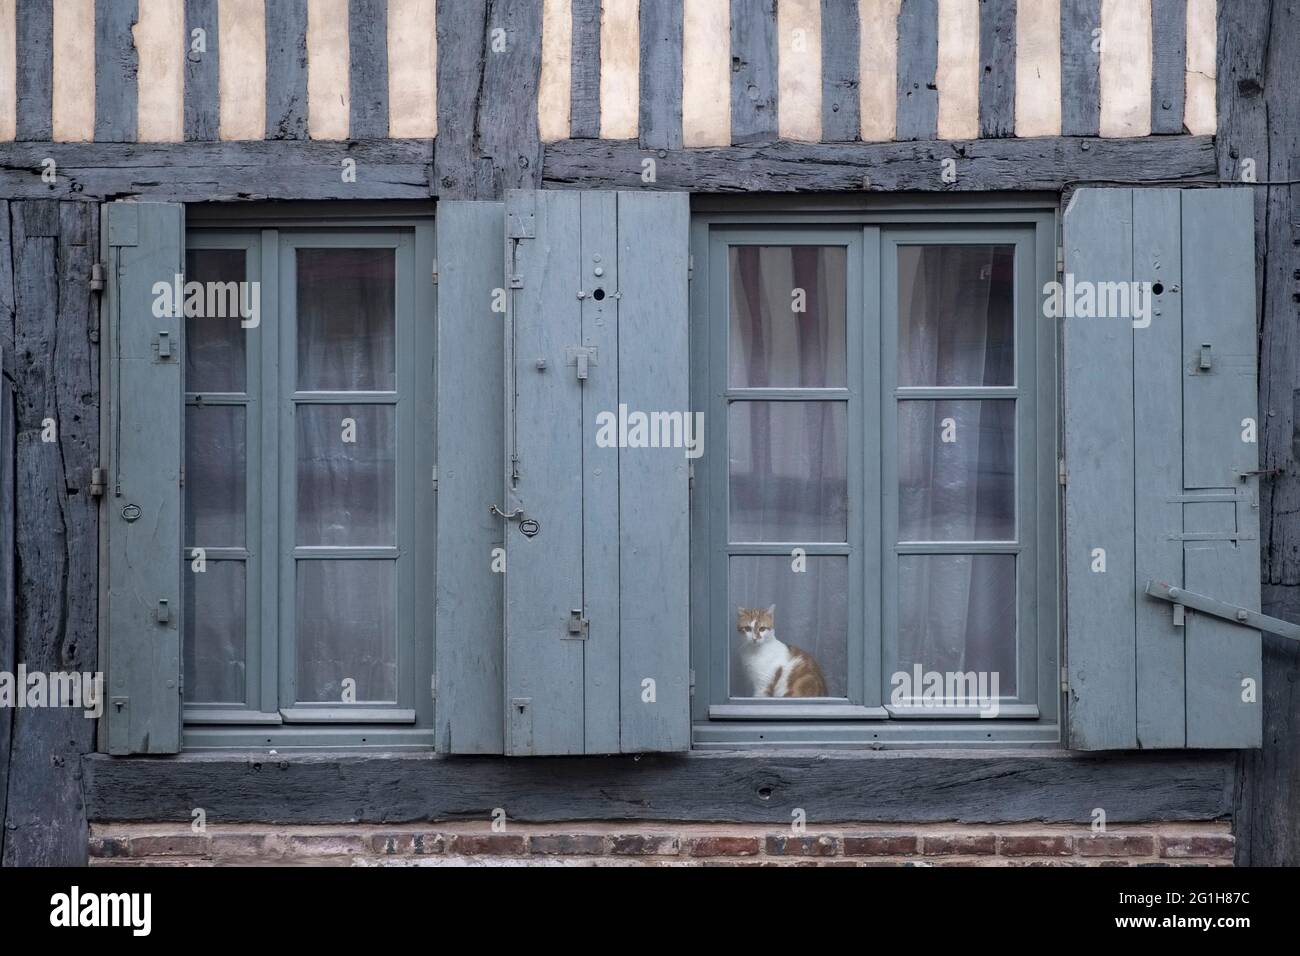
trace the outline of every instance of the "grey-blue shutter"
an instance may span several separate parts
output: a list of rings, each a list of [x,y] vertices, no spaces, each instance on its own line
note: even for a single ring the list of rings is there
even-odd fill
[[[1260,605],[1257,450],[1250,431],[1257,419],[1253,201],[1249,189],[1079,189],[1064,215],[1066,294],[1086,283],[1151,283],[1150,326],[1135,327],[1131,317],[1064,317],[1067,629],[1069,743],[1075,749],[1252,747],[1261,744],[1259,631],[1147,596],[1148,582],[1158,582],[1256,612]],[[1094,286],[1099,301],[1113,286]]]
[[[501,202],[444,201],[437,208],[438,318],[437,355],[437,467],[438,471],[437,604],[435,634],[435,716],[438,750],[450,753],[502,753],[504,748],[502,595],[504,578],[496,549],[503,547],[503,524],[488,508],[502,501],[503,448],[504,206]]]
[[[106,452],[104,608],[107,693],[105,712],[109,753],[174,753],[180,749],[182,690],[181,684],[182,556],[181,474],[183,458],[183,318],[168,313],[156,317],[154,283],[172,284],[184,271],[184,207],[178,204],[112,202],[104,205],[102,233],[108,280],[105,297],[102,382],[108,396],[104,448]]]
[[[506,491],[505,674],[506,752],[510,754],[567,754],[685,750],[689,744],[688,574],[688,461],[683,448],[600,447],[597,442],[599,416],[627,411],[689,413],[687,308],[689,201],[685,194],[596,191],[510,191],[506,200],[506,276],[510,288],[505,341]]]

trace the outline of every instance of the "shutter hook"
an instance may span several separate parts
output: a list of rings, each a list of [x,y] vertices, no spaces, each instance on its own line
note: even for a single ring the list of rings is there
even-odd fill
[[[523,513],[522,509],[516,509],[509,513],[503,512],[494,504],[489,507],[490,513],[498,516],[506,520],[515,520],[523,517]]]

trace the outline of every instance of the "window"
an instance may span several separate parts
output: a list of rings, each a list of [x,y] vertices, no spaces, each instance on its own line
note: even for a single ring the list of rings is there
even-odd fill
[[[185,288],[203,293],[184,317],[183,651],[186,746],[255,742],[413,744],[431,736],[432,552],[433,335],[430,284],[417,282],[416,247],[430,242],[425,227],[341,228],[292,225],[269,228],[190,228],[187,239]]]
[[[692,332],[694,406],[705,411],[710,449],[698,465],[693,507],[692,656],[696,682],[693,712],[696,745],[902,741],[1057,741],[1055,332],[1038,317],[1038,288],[1051,279],[1054,220],[1049,211],[988,211],[813,215],[716,211],[696,216]]]

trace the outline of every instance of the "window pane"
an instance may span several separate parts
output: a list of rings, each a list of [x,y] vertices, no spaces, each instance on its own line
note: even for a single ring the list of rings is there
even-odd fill
[[[390,391],[395,389],[395,254],[393,249],[338,249],[298,249],[297,256],[298,388],[304,390],[375,390]]]
[[[297,562],[297,696],[299,701],[343,703],[344,679],[355,680],[355,702],[395,702],[397,691],[396,620],[396,563],[385,560],[307,560]]]
[[[246,699],[246,639],[245,564],[241,561],[207,561],[204,572],[196,572],[188,558],[183,567],[185,594],[184,619],[184,670],[187,701],[197,703],[243,703]]]
[[[243,547],[245,542],[246,479],[247,465],[246,407],[242,406],[191,405],[186,407],[185,458],[185,541],[188,546],[215,547]]]
[[[899,337],[898,380],[899,386],[990,386],[1014,384],[1014,245],[948,245],[900,246],[898,254]]]
[[[307,546],[331,545],[362,546],[396,544],[395,501],[396,466],[395,443],[395,405],[357,405],[313,404],[297,406],[297,544]]]
[[[918,665],[923,674],[932,671],[942,674],[976,672],[984,675],[989,695],[1016,696],[1016,556],[999,555],[905,555],[899,557],[899,615],[898,670],[910,676]],[[993,694],[993,678],[997,680],[997,694]]]
[[[728,612],[732,620],[730,690],[731,697],[812,696],[846,697],[848,680],[848,558],[839,556],[808,556],[805,571],[796,572],[788,555],[771,556],[732,556],[729,561],[730,597]],[[762,614],[761,623],[774,625],[774,634],[756,644],[737,628],[742,618],[754,616],[740,612],[741,608]],[[816,667],[793,668],[799,660],[777,644],[804,650]],[[826,693],[817,695],[811,673],[821,674]],[[788,681],[792,672],[806,678],[792,687]],[[777,666],[784,668],[780,677],[774,684]]]
[[[241,301],[239,284],[246,280],[246,252],[241,249],[190,249],[186,255],[186,282],[196,281],[206,284],[201,315],[186,317],[186,389],[191,392],[244,392],[246,387],[246,331],[241,324],[241,309],[248,310],[251,304],[251,290],[246,290]]]
[[[732,402],[729,413],[730,511],[730,540],[737,541],[843,542],[847,540],[847,405],[840,402],[761,402]]]
[[[1015,509],[1015,400],[1009,400],[899,401],[899,538],[906,541],[1014,540],[1016,532]]]
[[[730,247],[730,385],[740,387],[843,387],[846,383],[846,248],[841,246],[734,246]]]

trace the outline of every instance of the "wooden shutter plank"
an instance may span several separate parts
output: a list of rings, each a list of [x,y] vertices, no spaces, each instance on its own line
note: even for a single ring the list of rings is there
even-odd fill
[[[1065,444],[1069,475],[1066,494],[1067,643],[1070,745],[1080,750],[1136,747],[1136,705],[1134,521],[1134,447],[1132,327],[1121,319],[1065,318],[1064,323],[1065,389]],[[1064,218],[1066,271],[1077,282],[1128,282],[1132,276],[1133,207],[1132,190],[1078,190]],[[1104,549],[1105,572],[1094,571],[1095,549]]]
[[[577,252],[582,247],[578,193],[507,191],[507,269],[521,278],[521,287],[511,290],[507,330],[507,454],[518,455],[518,483],[507,495],[506,511],[520,510],[542,523],[536,537],[524,537],[516,520],[506,527],[506,753],[566,754],[583,752],[584,704],[584,640],[568,638],[567,628],[571,609],[582,609],[582,395],[574,370],[565,365],[565,350],[581,341],[581,314],[576,292],[582,287]],[[512,237],[511,222],[531,221],[532,237]]]
[[[589,378],[581,385],[582,407],[581,452],[583,601],[590,628],[584,647],[584,698],[585,753],[614,753],[619,751],[619,464],[622,453],[618,448],[598,447],[596,421],[601,412],[617,412],[620,399],[620,300],[614,297],[620,288],[618,196],[613,191],[583,191],[574,195],[580,207],[581,235],[579,288],[586,294],[580,302],[582,346],[596,349],[597,364],[589,368]],[[566,365],[562,373],[566,377],[577,377]]]
[[[1215,489],[1242,496],[1230,503],[1186,503],[1185,532],[1230,532],[1241,536],[1236,540],[1187,541],[1185,549],[1186,588],[1252,609],[1260,608],[1258,478],[1240,479],[1239,475],[1258,468],[1258,443],[1242,441],[1243,419],[1257,419],[1253,201],[1250,189],[1186,190],[1182,199],[1185,286],[1183,362],[1188,371],[1183,385],[1184,467],[1186,489]],[[1257,747],[1261,740],[1261,703],[1243,701],[1243,679],[1259,681],[1262,668],[1259,632],[1201,614],[1189,614],[1186,634],[1187,740],[1188,747]],[[1203,343],[1210,343],[1210,370],[1200,369],[1200,350]]]
[[[619,575],[621,706],[621,748],[624,752],[685,750],[689,748],[689,523],[688,460],[681,448],[623,449],[619,461]],[[687,194],[618,193],[620,285],[619,322],[619,402],[643,412],[689,410],[688,288],[687,284],[689,213]],[[646,679],[653,680],[654,701],[647,700]]]
[[[1163,291],[1151,300],[1151,325],[1133,329],[1133,368],[1140,371],[1133,380],[1135,481],[1141,490],[1134,497],[1136,593],[1142,594],[1149,579],[1178,584],[1183,576],[1182,543],[1172,536],[1182,528],[1182,505],[1175,499],[1182,490],[1182,415],[1179,403],[1170,399],[1181,393],[1183,372],[1180,360],[1182,345],[1181,192],[1174,189],[1146,189],[1133,191],[1133,237],[1134,279],[1160,285]],[[1185,746],[1184,628],[1174,626],[1172,608],[1162,602],[1139,599],[1136,608],[1137,743],[1144,748]]]
[[[439,203],[437,220],[438,310],[437,376],[439,421],[437,432],[438,514],[435,643],[435,714],[437,749],[452,753],[503,753],[504,745],[502,605],[504,574],[493,571],[494,550],[503,547],[503,522],[488,510],[489,505],[503,502],[503,314],[493,311],[494,298],[504,282],[504,203],[446,201]]]
[[[182,619],[180,474],[183,446],[183,321],[176,316],[153,317],[153,284],[184,272],[184,206],[159,203],[109,203],[105,208],[108,266],[110,276],[106,373],[112,390],[105,517],[108,526],[107,605],[109,687],[105,709],[110,753],[171,753],[179,750],[181,717],[180,670],[180,623]],[[166,331],[172,358],[158,360],[159,334]],[[167,622],[159,622],[160,601],[167,601]],[[129,507],[139,508],[139,517],[131,521]]]

